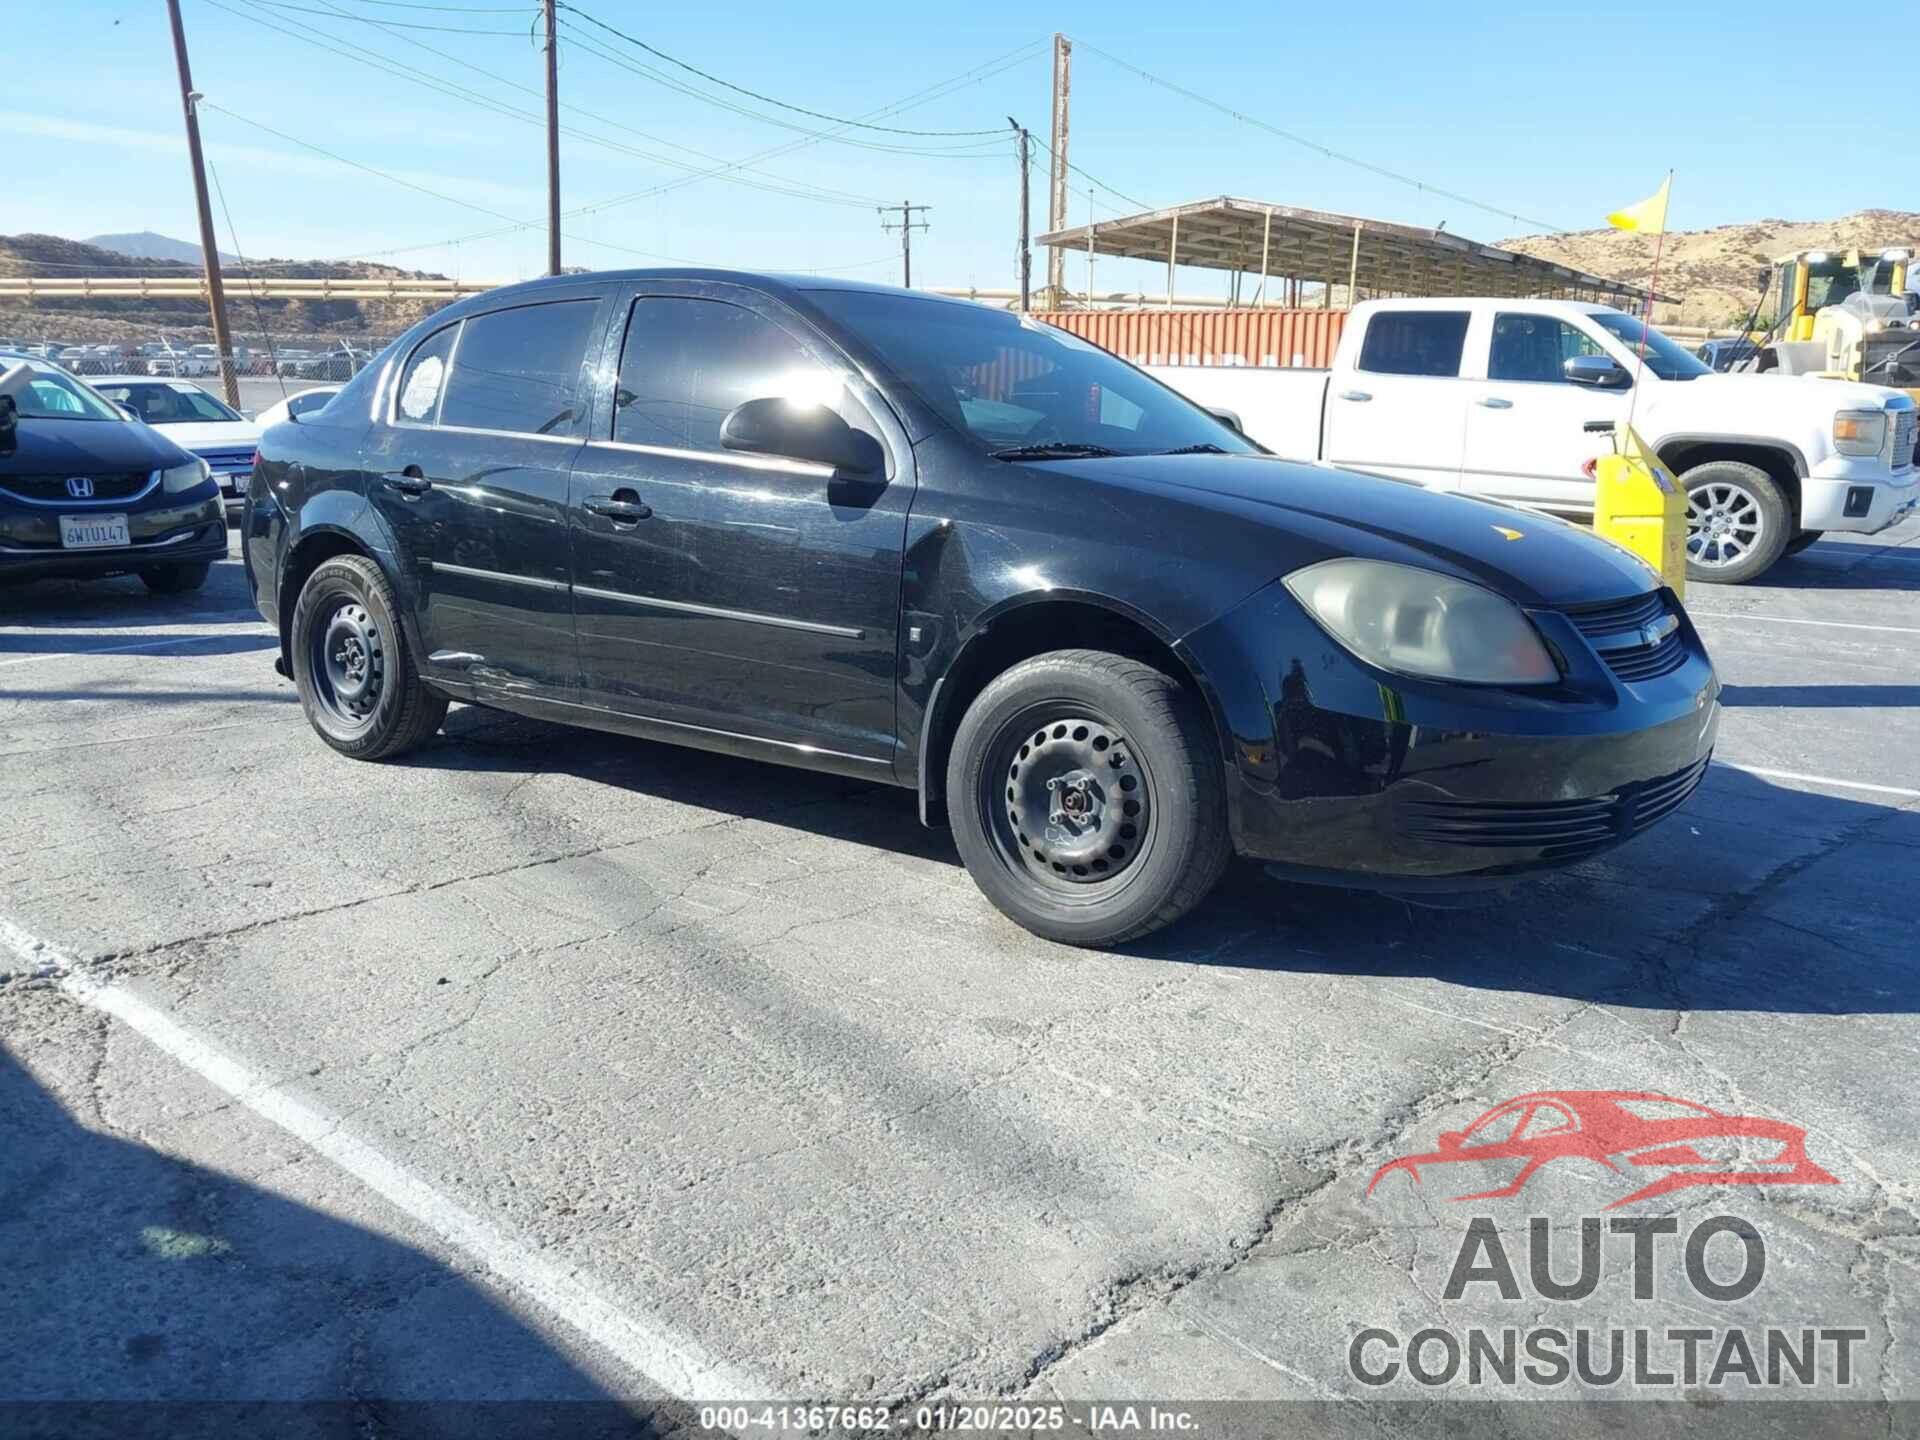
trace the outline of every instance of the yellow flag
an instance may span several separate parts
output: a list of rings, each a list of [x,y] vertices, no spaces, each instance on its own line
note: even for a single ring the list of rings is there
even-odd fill
[[[1672,175],[1670,173],[1654,195],[1607,216],[1609,225],[1623,230],[1652,235],[1664,234]]]

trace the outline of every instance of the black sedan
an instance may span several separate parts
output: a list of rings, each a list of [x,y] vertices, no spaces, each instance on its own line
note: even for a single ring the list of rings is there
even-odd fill
[[[949,826],[975,881],[1006,914],[1040,934],[1081,944],[1113,944],[1165,925],[1201,900],[1235,851],[1289,876],[1387,890],[1457,891],[1588,856],[1644,830],[1684,802],[1708,765],[1720,689],[1697,632],[1656,575],[1626,551],[1546,516],[1279,460],[1131,366],[1057,329],[976,305],[875,287],[727,272],[657,271],[568,276],[495,291],[451,306],[405,335],[319,414],[269,430],[241,531],[249,579],[315,730],[337,751],[370,760],[399,754],[435,733],[450,699],[916,789],[925,822]]]
[[[156,593],[195,591],[205,583],[211,564],[228,553],[222,496],[206,464],[149,427],[131,419],[87,385],[48,361],[0,354],[0,580],[135,573]]]

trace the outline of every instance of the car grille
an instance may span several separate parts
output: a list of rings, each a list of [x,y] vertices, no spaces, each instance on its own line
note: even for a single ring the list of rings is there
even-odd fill
[[[1542,858],[1564,860],[1596,852],[1658,822],[1680,806],[1700,783],[1710,762],[1710,756],[1674,774],[1622,788],[1604,796],[1580,800],[1525,802],[1416,799],[1401,803],[1401,830],[1408,838],[1434,843],[1485,848],[1520,848],[1538,850]]]
[[[1908,410],[1899,413],[1895,425],[1891,457],[1893,468],[1900,469],[1920,462],[1920,448],[1915,437],[1920,433],[1920,412]]]
[[[229,474],[241,472],[249,472],[252,468],[254,450],[249,447],[241,449],[203,449],[195,452],[207,461],[211,469],[217,474]]]
[[[92,494],[76,498],[67,487],[67,474],[29,474],[0,477],[0,490],[19,498],[42,504],[69,504],[132,498],[148,488],[153,472],[143,471],[86,476],[92,486]]]
[[[1566,613],[1617,677],[1631,683],[1654,679],[1682,668],[1688,656],[1678,623],[1663,592],[1656,591],[1632,599],[1570,609]]]

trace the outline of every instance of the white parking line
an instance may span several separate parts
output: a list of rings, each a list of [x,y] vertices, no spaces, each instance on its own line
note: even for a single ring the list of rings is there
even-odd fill
[[[230,638],[223,634],[204,634],[164,639],[152,639],[120,645],[96,647],[74,651],[50,652],[0,660],[0,667],[129,651],[164,648]]]
[[[1814,626],[1889,633],[1920,634],[1920,627],[1891,626],[1760,615],[1697,609],[1688,606],[1688,616],[1733,620],[1743,620],[1772,623]]]
[[[544,1259],[342,1127],[340,1118],[298,1099],[124,987],[88,977],[63,953],[0,916],[0,952],[26,965],[31,973],[53,974],[65,996],[116,1019],[257,1116],[287,1132],[435,1234],[446,1245],[474,1259],[591,1342],[606,1349],[652,1385],[688,1404],[764,1399],[781,1392],[710,1355],[694,1341],[651,1317],[624,1310],[587,1280]]]
[[[1829,788],[1855,790],[1903,798],[1920,800],[1920,789],[1915,789],[1867,783],[1741,764],[1715,757],[1714,767],[1723,767],[1766,778],[1788,780]]]

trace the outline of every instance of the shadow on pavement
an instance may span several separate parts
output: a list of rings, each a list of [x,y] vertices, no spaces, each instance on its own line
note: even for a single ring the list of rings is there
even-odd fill
[[[539,1333],[439,1259],[344,1220],[212,1170],[89,1128],[0,1047],[0,1336],[0,1432],[8,1436],[342,1436],[634,1436],[661,1433],[672,1417],[620,1405]],[[307,1155],[302,1173],[328,1170],[327,1163]],[[330,1173],[306,1183],[337,1192]]]
[[[1730,685],[1723,685],[1720,698],[1723,706],[1756,707],[1843,708],[1909,708],[1920,706],[1920,685]]]
[[[95,654],[107,657],[191,658],[251,652],[278,648],[278,637],[261,629],[243,634],[213,634],[188,640],[177,634],[127,635],[123,633],[106,636],[93,632],[78,636],[58,631],[41,629],[28,632],[0,633],[0,666],[8,659],[35,655],[79,660]]]

